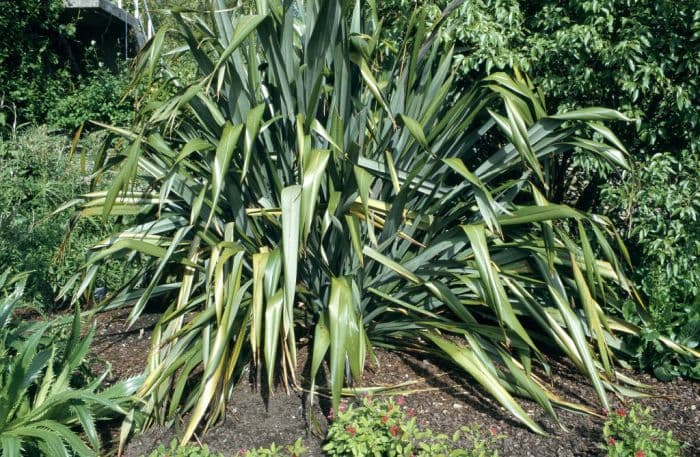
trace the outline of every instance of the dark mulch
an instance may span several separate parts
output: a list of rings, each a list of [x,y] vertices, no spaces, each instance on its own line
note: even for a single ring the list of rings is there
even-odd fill
[[[602,419],[557,409],[564,430],[550,420],[536,404],[524,400],[520,403],[550,435],[545,437],[534,434],[511,418],[507,412],[484,394],[480,387],[463,374],[421,358],[378,350],[379,367],[367,367],[364,386],[394,386],[406,382],[415,381],[402,388],[408,395],[407,403],[428,426],[437,432],[451,433],[461,426],[477,423],[487,428],[495,427],[506,436],[498,445],[501,456],[589,456],[602,455],[597,447],[602,435]],[[288,396],[282,388],[270,395],[253,386],[259,385],[248,380],[239,385],[228,409],[226,420],[209,431],[201,440],[213,450],[223,452],[225,456],[235,455],[239,450],[266,446],[273,442],[278,444],[291,443],[302,436],[310,456],[321,455],[321,437],[326,426],[327,403],[322,399],[309,410],[304,392],[291,392]],[[658,427],[673,431],[676,438],[685,444],[684,456],[700,455],[700,383],[684,380],[661,383],[648,374],[627,373],[648,385],[655,397],[637,400],[652,409]],[[98,355],[112,364],[114,379],[137,374],[144,365],[149,347],[149,330],[158,316],[146,315],[131,329],[126,332],[123,313],[113,312],[98,317],[98,330],[94,347]],[[595,395],[582,376],[565,363],[552,361],[553,373],[552,384],[555,390],[568,400],[595,405]],[[176,436],[178,427],[168,430],[155,428],[132,440],[126,452],[126,457],[137,457],[148,452],[161,442],[167,443]],[[300,350],[300,368],[304,364],[305,352]],[[616,399],[614,407],[626,407]]]
[[[110,380],[122,379],[140,374],[145,366],[150,346],[150,334],[153,327],[159,318],[160,314],[143,314],[131,328],[127,328],[127,319],[128,313],[123,310],[119,310],[97,314],[97,326],[93,346],[94,353],[112,365]]]

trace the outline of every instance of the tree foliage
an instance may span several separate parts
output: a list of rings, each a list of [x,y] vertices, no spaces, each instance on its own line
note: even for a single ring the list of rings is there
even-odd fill
[[[688,150],[697,151],[700,147],[700,108],[696,102],[700,97],[700,2],[693,0],[685,2],[641,0],[532,1],[506,0],[466,0],[443,21],[439,34],[444,44],[455,47],[455,67],[467,82],[494,71],[517,67],[529,73],[546,94],[555,110],[591,104],[615,107],[627,115],[638,119],[638,130],[630,129],[622,137],[624,144],[641,155],[651,155],[656,152]],[[416,3],[403,0],[382,4],[387,11],[387,28],[390,39],[401,36],[401,22],[406,17],[396,13]],[[433,25],[440,17],[446,1],[426,2]]]

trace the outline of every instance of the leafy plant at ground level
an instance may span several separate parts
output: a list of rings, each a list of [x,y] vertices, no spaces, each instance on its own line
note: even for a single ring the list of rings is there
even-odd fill
[[[624,246],[616,244],[615,228],[606,218],[549,201],[552,160],[578,149],[625,168],[625,149],[603,121],[628,119],[603,107],[548,116],[542,98],[526,77],[497,73],[465,90],[453,92],[452,56],[435,45],[426,48],[425,17],[412,15],[404,48],[386,67],[377,66],[377,12],[344,2],[298,3],[261,2],[253,16],[229,9],[220,0],[207,15],[173,13],[178,25],[174,31],[160,29],[135,66],[143,79],[170,75],[160,67],[166,33],[185,43],[174,51],[188,53],[198,64],[199,78],[183,87],[168,77],[176,96],[145,109],[134,129],[108,129],[124,139],[124,147],[100,158],[95,176],[116,173],[109,190],[88,194],[75,208],[81,216],[133,215],[135,222],[94,249],[73,292],[76,297],[89,288],[102,263],[119,255],[142,257],[142,268],[127,280],[108,305],[130,305],[132,323],[150,302],[164,310],[154,331],[141,395],[148,422],[165,421],[186,409],[192,412],[183,439],[187,441],[201,422],[207,428],[222,414],[236,380],[250,359],[265,371],[270,388],[280,372],[283,383],[296,384],[297,336],[311,340],[310,389],[322,364],[328,363],[330,389],[336,409],[347,372],[359,383],[373,345],[419,351],[452,360],[476,380],[513,415],[537,433],[545,433],[512,396],[530,397],[556,419],[555,404],[592,412],[591,407],[567,403],[529,370],[533,363],[547,367],[543,351],[560,350],[589,380],[603,406],[608,406],[607,390],[629,378],[615,376],[614,360],[621,343],[610,332],[623,326],[603,313],[602,304],[618,301],[629,285],[621,259],[626,257]],[[589,129],[600,137],[578,136]]]
[[[599,447],[607,452],[608,457],[679,457],[681,448],[679,442],[673,439],[671,430],[666,432],[658,429],[653,426],[649,408],[644,408],[634,403],[629,411],[622,409],[610,413],[604,425],[604,435],[605,443]]]
[[[328,430],[323,450],[330,456],[365,456],[369,455],[382,456],[451,457],[498,457],[498,452],[493,449],[495,442],[502,438],[493,427],[486,435],[482,434],[478,425],[470,427],[462,427],[450,437],[443,434],[436,434],[428,428],[420,427],[415,411],[405,405],[405,397],[400,397],[396,402],[392,399],[377,401],[365,396],[360,407],[341,403],[337,411],[333,411],[329,418],[332,422]],[[470,443],[469,449],[463,449],[458,445],[464,436]]]
[[[201,446],[186,444],[181,446],[177,440],[173,440],[168,449],[162,444],[147,456],[150,457],[223,457],[223,454],[210,452],[208,446]],[[263,447],[252,450],[241,449],[236,455],[242,457],[280,457],[284,456],[295,457],[301,457],[305,451],[301,437],[294,444],[283,446],[279,446],[274,443],[267,447]]]
[[[62,203],[89,191],[88,181],[81,172],[81,161],[89,161],[90,157],[77,154],[69,161],[69,141],[66,137],[50,133],[45,126],[21,130],[15,139],[7,140],[0,138],[0,263],[14,272],[32,271],[25,288],[25,299],[44,309],[50,309],[58,291],[65,283],[85,262],[87,250],[102,238],[107,236],[115,225],[111,223],[102,224],[90,219],[79,221],[67,247],[59,251],[70,218],[65,214],[51,215]],[[119,284],[128,268],[128,262],[114,261],[97,277],[97,285],[112,290]],[[90,135],[81,146],[87,149],[101,145],[101,140]]]
[[[179,445],[177,440],[173,440],[168,448],[161,444],[153,451],[147,457],[223,457],[223,454],[210,452],[208,446],[200,446],[187,444],[185,445]]]
[[[62,338],[52,330],[51,322],[16,321],[14,314],[21,301],[25,277],[13,277],[6,270],[0,277],[0,454],[6,457],[35,456],[97,456],[100,449],[100,441],[96,426],[97,421],[112,419],[122,415],[129,396],[135,391],[140,381],[136,378],[125,381],[102,391],[101,387],[108,371],[93,379],[80,375],[79,370],[85,362],[94,333],[94,328],[81,337],[80,312],[76,310],[68,338]]]
[[[262,447],[251,450],[241,449],[236,456],[243,457],[301,457],[306,452],[306,448],[303,445],[303,441],[300,437],[292,444],[284,446],[279,446],[273,443],[268,447]]]
[[[454,47],[453,67],[467,87],[490,71],[519,68],[527,71],[546,94],[549,102],[557,111],[594,104],[613,107],[638,120],[635,126],[617,130],[621,140],[632,152],[632,166],[637,172],[622,176],[615,170],[588,157],[570,155],[564,164],[569,176],[555,185],[560,189],[557,203],[573,188],[579,209],[595,208],[614,217],[631,249],[637,272],[633,280],[648,302],[649,315],[634,316],[651,340],[628,339],[629,346],[637,349],[636,357],[644,368],[659,368],[655,372],[662,380],[676,375],[699,376],[694,362],[680,359],[657,344],[654,335],[666,336],[681,344],[699,340],[700,334],[697,323],[688,326],[679,316],[691,309],[693,314],[698,314],[698,256],[697,187],[700,159],[700,5],[697,1],[647,0],[556,0],[465,0],[434,30],[446,47]],[[416,3],[405,0],[381,1],[384,31],[389,47],[398,47],[408,19],[404,11]],[[455,2],[439,0],[424,3],[432,24],[438,23],[444,7]],[[572,174],[569,166],[580,171]]]

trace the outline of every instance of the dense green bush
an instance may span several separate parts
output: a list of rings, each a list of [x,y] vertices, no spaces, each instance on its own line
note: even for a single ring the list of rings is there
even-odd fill
[[[660,336],[670,336],[673,340],[692,348],[699,348],[700,342],[700,154],[683,151],[678,158],[670,153],[659,154],[639,160],[640,165],[636,173],[620,185],[607,187],[603,194],[603,202],[629,201],[627,220],[631,223],[625,228],[628,237],[633,239],[639,249],[632,254],[637,267],[633,277],[648,297],[647,313],[638,314],[636,306],[628,302],[620,311],[624,318],[645,328],[643,340],[628,340],[629,348],[642,367],[652,369],[658,378],[666,380],[679,375],[700,379],[700,362],[666,351],[659,341]]]
[[[6,457],[68,456],[96,457],[100,449],[100,435],[95,427],[98,421],[117,418],[125,412],[123,408],[142,380],[135,378],[121,382],[107,389],[101,386],[109,371],[107,369],[95,377],[86,360],[95,331],[94,327],[85,333],[81,332],[80,313],[76,310],[68,335],[62,335],[51,322],[24,320],[13,315],[21,304],[25,275],[12,276],[6,271],[0,275],[0,454]]]
[[[517,67],[528,72],[542,89],[556,109],[597,104],[616,107],[630,116],[640,118],[637,126],[621,132],[621,141],[639,156],[648,157],[658,152],[680,153],[684,149],[696,151],[700,148],[700,104],[700,16],[697,1],[677,2],[670,0],[593,0],[537,1],[505,0],[465,0],[440,24],[444,26],[435,32],[446,46],[455,46],[454,66],[466,83],[493,71]],[[398,13],[415,2],[405,0],[395,0],[381,3],[386,20],[387,39],[398,46],[407,15]],[[438,0],[425,2],[432,23],[437,23],[443,7],[451,2]]]
[[[56,291],[55,287],[64,275],[61,264],[53,261],[64,234],[68,218],[63,215],[56,218],[46,219],[55,208],[88,188],[81,181],[78,164],[67,160],[69,143],[66,138],[50,134],[45,128],[22,130],[15,140],[0,140],[0,253],[4,266],[12,268],[15,272],[24,271],[34,272],[29,282],[28,296],[50,304]]]
[[[689,326],[679,316],[691,311],[691,315],[698,316],[698,266],[699,246],[697,182],[700,164],[700,5],[697,1],[647,0],[565,0],[465,0],[441,23],[442,8],[455,2],[441,0],[425,2],[432,24],[440,23],[443,27],[435,32],[444,45],[455,48],[453,67],[465,85],[491,71],[517,67],[527,71],[556,110],[593,104],[613,107],[638,120],[636,124],[618,130],[621,141],[629,148],[634,172],[623,174],[598,161],[576,155],[565,158],[559,165],[562,170],[549,197],[555,201],[567,201],[582,210],[594,209],[612,216],[630,246],[637,272],[633,279],[648,305],[649,315],[638,315],[633,319],[644,326],[650,338],[662,333],[696,348],[700,337],[697,322]],[[415,3],[407,0],[381,2],[386,26],[385,36],[391,47],[397,47],[406,22],[405,9]],[[657,365],[676,366],[668,363],[672,355],[649,349],[649,342],[636,341],[637,355],[645,367]],[[677,366],[663,372],[693,374],[689,369]]]
[[[55,103],[72,90],[71,71],[68,60],[61,57],[62,48],[75,31],[73,25],[64,23],[61,19],[63,8],[63,0],[0,0],[0,80],[0,99],[4,99],[6,105],[16,107],[19,123],[29,122],[33,123],[43,121],[47,112]],[[0,129],[13,121],[10,111],[2,111],[0,115]]]
[[[85,75],[77,77],[75,83],[76,89],[71,93],[66,95],[56,102],[47,113],[46,120],[47,124],[64,132],[70,132],[90,121],[96,121],[112,125],[127,126],[131,123],[134,104],[134,98],[129,90],[129,71],[128,62],[119,63],[117,72],[98,63],[90,67]],[[85,128],[89,129],[93,127],[88,124]]]
[[[9,268],[15,272],[32,271],[26,289],[26,297],[44,308],[51,307],[57,292],[71,275],[84,264],[88,248],[110,232],[113,224],[84,219],[79,221],[74,233],[66,245],[61,248],[70,218],[64,213],[52,215],[53,211],[65,202],[89,190],[88,181],[81,171],[81,162],[90,158],[79,153],[69,160],[70,141],[67,137],[50,133],[45,127],[22,129],[15,139],[0,139],[0,262],[4,268]],[[112,288],[121,280],[123,264],[116,262],[102,275],[97,285]],[[99,141],[94,137],[88,137],[80,146],[91,151]]]
[[[629,202],[625,210],[629,225],[623,229],[641,250],[638,260],[637,278],[643,289],[648,292],[653,320],[662,327],[674,319],[674,303],[691,304],[700,294],[700,151],[695,153],[685,150],[677,155],[667,152],[639,159],[639,168],[622,185],[606,187],[603,199],[611,205],[617,201]]]

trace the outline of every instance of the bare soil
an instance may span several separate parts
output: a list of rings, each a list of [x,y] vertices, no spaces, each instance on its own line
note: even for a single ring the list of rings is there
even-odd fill
[[[506,457],[513,456],[561,457],[603,455],[597,447],[602,441],[602,418],[570,412],[562,409],[557,410],[563,428],[550,420],[538,405],[522,399],[523,408],[550,434],[543,437],[529,431],[486,395],[480,387],[467,376],[449,367],[411,355],[377,350],[378,366],[372,365],[367,368],[363,385],[392,387],[407,382],[401,389],[407,396],[407,405],[415,410],[419,419],[436,432],[451,433],[462,426],[477,423],[486,428],[494,427],[506,437],[498,443],[499,454]],[[327,424],[328,403],[322,398],[309,408],[304,391],[285,393],[283,388],[269,394],[249,379],[239,384],[228,407],[225,421],[213,428],[203,437],[197,437],[212,450],[222,452],[226,457],[236,455],[240,450],[267,446],[272,443],[289,444],[302,436],[309,456],[320,456],[323,437]],[[673,431],[674,437],[685,445],[683,455],[690,456],[700,455],[700,383],[684,380],[663,383],[646,374],[629,372],[630,376],[649,385],[652,397],[635,400],[651,408],[658,427]],[[111,363],[113,380],[138,374],[144,365],[149,347],[149,332],[159,315],[145,315],[127,332],[124,312],[100,314],[94,348],[99,357]],[[595,395],[585,379],[565,362],[551,360],[553,370],[552,387],[567,400],[596,406]],[[126,452],[126,457],[138,457],[149,452],[160,443],[168,443],[177,435],[179,426],[170,429],[154,428],[131,440]],[[303,376],[305,352],[301,349],[299,375]],[[616,398],[614,406],[623,408],[628,406]]]

